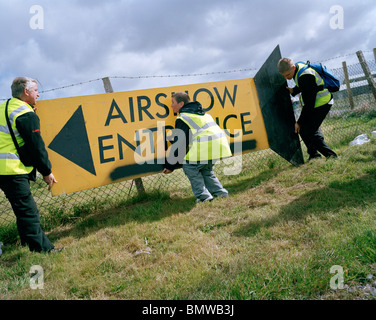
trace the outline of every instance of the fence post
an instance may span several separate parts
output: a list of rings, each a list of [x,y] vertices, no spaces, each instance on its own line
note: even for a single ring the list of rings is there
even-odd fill
[[[345,82],[347,90],[348,96],[349,101],[351,110],[355,109],[354,108],[354,103],[351,89],[350,84],[348,72],[346,61],[343,61],[342,64],[345,78]]]
[[[365,60],[364,56],[361,50],[356,52],[357,55],[364,73],[372,92],[375,99],[376,99],[376,83],[372,76],[372,75],[366,61]]]
[[[374,57],[375,63],[376,61],[376,48],[373,48]]]
[[[106,78],[102,78],[103,83],[106,93],[112,93],[113,91],[112,85],[110,81],[109,77],[104,77]],[[142,180],[141,178],[134,179],[134,181],[139,195],[145,193],[145,191]]]

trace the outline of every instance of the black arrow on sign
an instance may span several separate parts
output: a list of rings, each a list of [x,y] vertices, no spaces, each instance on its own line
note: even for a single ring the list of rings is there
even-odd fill
[[[48,147],[49,148],[82,168],[94,175],[96,175],[95,169],[90,147],[81,105],[80,105],[65,125],[55,137]]]

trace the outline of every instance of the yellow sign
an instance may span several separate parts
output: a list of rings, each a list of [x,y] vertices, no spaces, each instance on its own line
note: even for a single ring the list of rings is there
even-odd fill
[[[166,139],[174,125],[176,118],[171,109],[171,93],[187,91],[192,101],[200,102],[205,112],[209,113],[224,131],[235,153],[245,153],[269,148],[267,136],[253,78],[236,80],[177,86],[171,87],[112,93],[37,101],[37,112],[41,121],[41,131],[53,166],[52,170],[58,181],[52,189],[52,194],[55,195],[88,189],[128,179],[133,179],[162,171],[167,144]]]

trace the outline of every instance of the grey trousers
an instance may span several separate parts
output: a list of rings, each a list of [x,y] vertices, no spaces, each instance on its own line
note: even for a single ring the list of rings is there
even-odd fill
[[[204,164],[183,164],[183,170],[189,180],[191,184],[192,190],[198,202],[211,200],[215,197],[228,197],[228,192],[222,185],[216,176],[213,170],[213,162],[209,161],[208,163]]]

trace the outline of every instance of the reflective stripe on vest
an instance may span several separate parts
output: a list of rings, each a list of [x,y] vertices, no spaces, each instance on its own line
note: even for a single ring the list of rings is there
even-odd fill
[[[327,88],[317,92],[314,108],[319,107],[324,105],[330,102],[331,100],[331,94]],[[324,82],[320,75],[313,69],[308,67],[307,69],[302,72],[300,76],[307,74],[311,75],[315,77],[316,85],[319,86],[324,85]],[[298,70],[306,66],[305,64],[301,63],[297,63],[297,66]],[[298,72],[297,72],[294,78],[294,80],[297,86],[299,86],[298,83],[298,77],[297,79]],[[304,106],[304,102],[302,96],[303,95],[300,95],[300,99],[302,106]]]
[[[0,153],[0,159],[19,159],[19,156],[17,154],[11,153]]]
[[[185,160],[192,162],[199,161],[203,161],[219,159],[232,156],[230,148],[225,134],[209,114],[199,115],[188,113],[180,113],[178,117],[188,125],[192,134],[192,145],[185,157]]]
[[[226,138],[225,133],[223,132],[209,136],[205,136],[192,141],[194,143],[206,142],[215,140],[217,139]]]
[[[33,170],[33,167],[28,166],[27,168],[20,160],[12,139],[9,128],[8,128],[5,116],[6,101],[0,104],[0,175],[5,175],[28,174]],[[19,116],[28,112],[33,112],[32,106],[18,99],[14,98],[9,101],[8,110],[9,120],[19,146],[24,145],[24,141],[20,135],[16,127],[16,120]]]
[[[16,127],[14,125],[13,127],[14,117],[16,116],[20,113],[24,111],[29,110],[29,108],[27,105],[23,104],[20,107],[13,111],[8,115],[10,123],[13,129],[14,134],[16,137],[19,136],[19,133]],[[0,132],[7,133],[5,134],[10,134],[9,128],[8,128],[7,124],[5,125],[0,125]],[[9,105],[8,107],[8,113],[9,111]],[[5,111],[5,106],[4,108],[4,113]],[[8,102],[11,103],[11,102],[12,101]],[[5,120],[5,117],[4,118]]]

